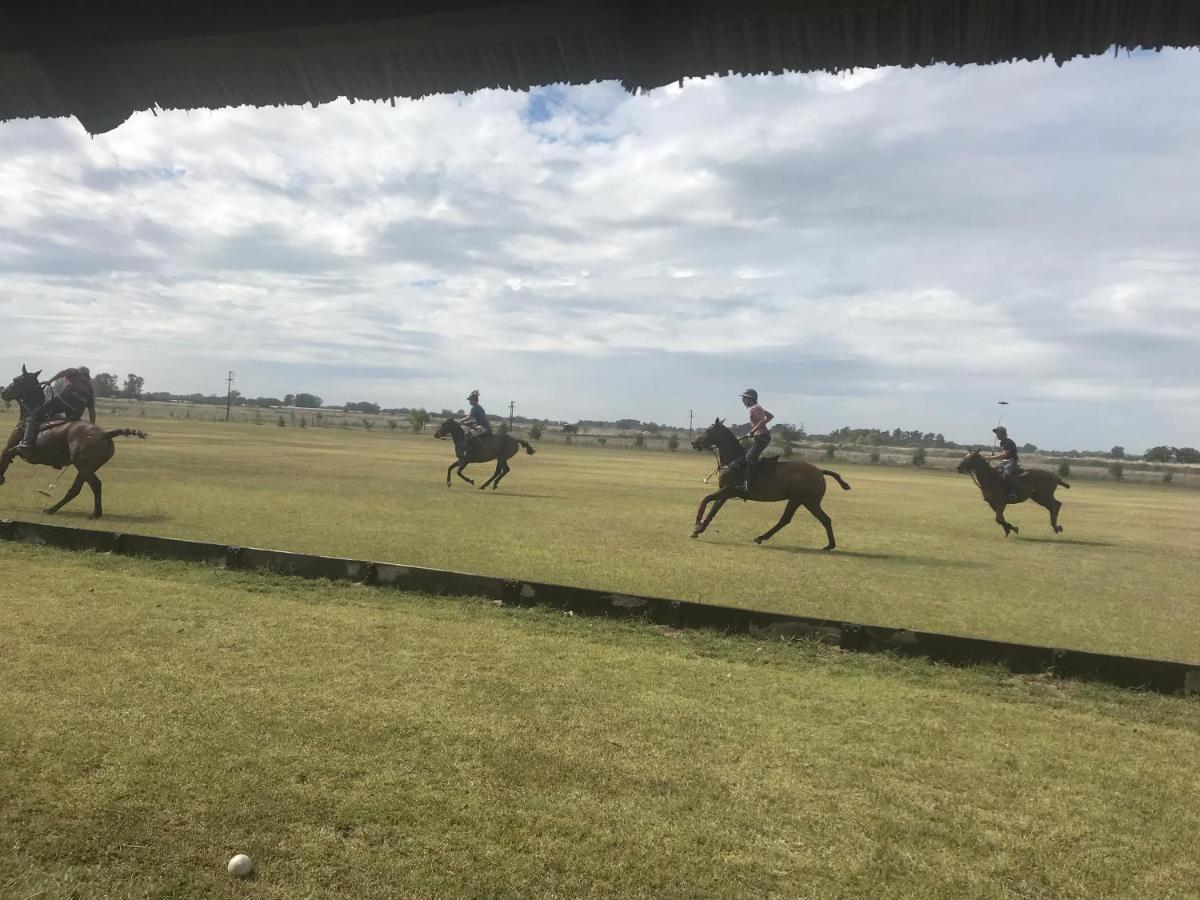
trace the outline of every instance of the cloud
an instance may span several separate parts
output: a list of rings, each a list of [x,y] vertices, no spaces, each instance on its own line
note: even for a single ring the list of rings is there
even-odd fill
[[[140,115],[96,140],[67,120],[0,125],[0,314],[6,334],[0,364],[74,361],[144,374],[152,388],[213,391],[227,367],[238,370],[243,393],[271,395],[311,389],[327,398],[458,407],[465,384],[517,399],[526,413],[569,418],[629,416],[682,423],[688,411],[738,416],[737,393],[752,383],[780,418],[820,429],[847,424],[919,427],[967,440],[986,433],[997,399],[1006,398],[1020,439],[1063,447],[1199,443],[1200,229],[1193,149],[1200,140],[1200,56],[1168,52],[1076,62],[691,81],[634,97],[612,83],[433,97],[417,102]]]

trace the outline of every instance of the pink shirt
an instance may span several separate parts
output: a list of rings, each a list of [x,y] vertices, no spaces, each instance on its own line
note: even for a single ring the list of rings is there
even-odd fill
[[[766,425],[774,417],[757,403],[748,408],[749,417],[751,426],[750,435],[766,434]]]

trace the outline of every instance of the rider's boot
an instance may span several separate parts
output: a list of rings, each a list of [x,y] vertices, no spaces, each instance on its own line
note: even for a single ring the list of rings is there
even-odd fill
[[[758,465],[758,461],[747,461],[744,471],[744,482],[741,489],[747,493],[751,490],[751,486],[754,480]]]
[[[21,442],[14,447],[12,452],[17,455],[27,457],[33,453],[36,443],[37,428],[38,424],[36,420],[31,419],[27,422],[25,433]]]

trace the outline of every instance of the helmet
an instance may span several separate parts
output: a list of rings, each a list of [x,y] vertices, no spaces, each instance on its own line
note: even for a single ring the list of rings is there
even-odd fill
[[[469,400],[478,399],[479,395],[479,391],[476,389],[471,391],[467,398]]]
[[[750,400],[752,402],[758,402],[758,394],[756,390],[752,388],[748,388],[740,394],[742,398]]]
[[[995,434],[1002,437],[1007,435],[1007,431],[1006,427],[1001,425],[994,428],[993,431]]]

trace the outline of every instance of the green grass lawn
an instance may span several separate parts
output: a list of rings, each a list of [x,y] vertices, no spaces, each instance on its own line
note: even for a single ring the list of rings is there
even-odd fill
[[[359,587],[0,543],[0,897],[387,897],[420,896],[1071,897],[1192,896],[1200,879],[1200,791],[1192,764],[1200,747],[1200,702],[801,646],[772,644]],[[227,858],[241,850],[259,862],[256,880],[237,884],[223,873]],[[580,456],[547,465],[591,465]]]
[[[832,554],[823,554],[824,530],[804,512],[762,548],[750,542],[778,518],[783,504],[729,503],[699,541],[688,537],[712,458],[687,450],[671,453],[550,445],[531,457],[521,454],[499,492],[478,493],[458,481],[447,491],[443,474],[453,455],[448,444],[410,433],[136,420],[105,424],[147,427],[150,441],[122,440],[116,459],[104,470],[107,517],[98,527],[291,550],[385,560],[900,626],[1200,662],[1200,493],[1177,488],[1090,482],[1062,491],[1064,535],[1052,534],[1045,510],[1025,504],[1010,511],[1022,534],[1006,540],[969,478],[950,473],[832,463],[854,487],[848,494],[832,486],[826,501],[841,546]],[[0,516],[38,520],[44,501],[34,493],[53,473],[17,462],[0,492]],[[85,494],[55,520],[89,526],[90,498]]]

